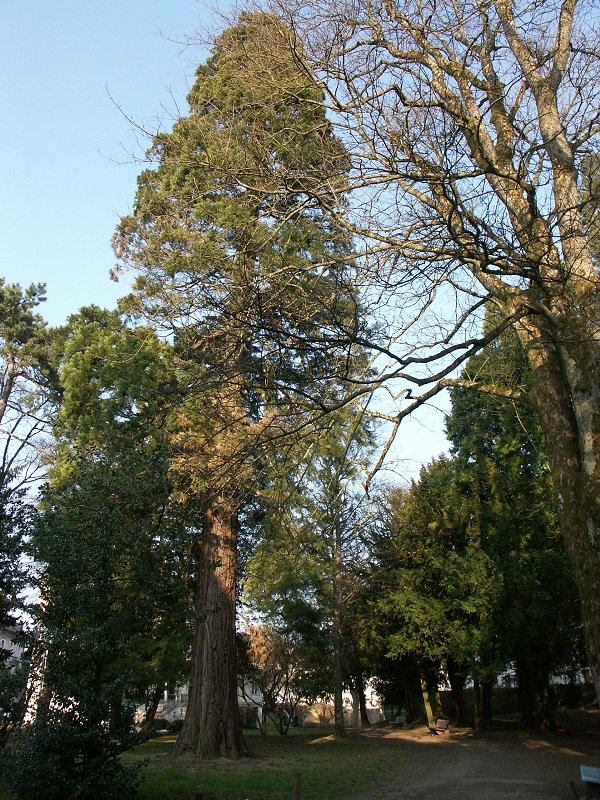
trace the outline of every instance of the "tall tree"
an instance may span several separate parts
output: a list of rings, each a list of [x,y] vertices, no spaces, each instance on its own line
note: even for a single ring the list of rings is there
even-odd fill
[[[238,513],[241,500],[253,482],[261,441],[308,425],[307,417],[298,417],[298,405],[311,382],[331,397],[333,381],[341,381],[354,346],[344,341],[341,354],[337,329],[351,319],[361,324],[354,288],[348,282],[350,243],[328,212],[297,207],[322,180],[343,181],[344,154],[319,103],[320,91],[284,48],[280,26],[266,14],[242,16],[238,24],[220,36],[207,63],[199,67],[189,98],[191,115],[178,121],[171,133],[158,135],[149,154],[159,165],[141,174],[134,213],[123,219],[116,236],[116,253],[138,275],[128,307],[174,337],[180,358],[180,383],[187,388],[180,410],[178,446],[182,455],[173,466],[183,498],[196,497],[203,518],[201,543],[198,548],[197,627],[193,651],[190,702],[178,745],[203,757],[237,757],[247,754],[238,719],[235,659],[235,571]],[[293,204],[280,194],[278,176],[282,170],[292,174]],[[281,82],[274,94],[264,69]]]
[[[559,533],[553,489],[539,420],[528,404],[507,398],[479,395],[456,387],[452,392],[452,410],[447,419],[448,435],[453,445],[455,486],[480,533],[481,546],[494,563],[501,582],[493,615],[493,629],[497,656],[516,665],[524,718],[528,723],[553,724],[549,690],[551,676],[575,660],[579,648],[580,614],[573,577]],[[470,359],[465,370],[466,377],[477,374],[509,389],[516,385],[528,388],[532,376],[515,332],[509,330],[480,354]]]
[[[365,554],[361,541],[361,530],[368,515],[363,486],[374,444],[374,435],[364,409],[347,407],[329,416],[327,429],[322,428],[309,449],[305,447],[303,458],[283,459],[287,480],[273,485],[267,506],[265,536],[246,566],[245,599],[273,625],[285,630],[297,623],[298,609],[313,609],[313,622],[329,641],[327,648],[331,671],[335,713],[334,718],[336,735],[344,736],[343,690],[348,681],[348,667],[353,658],[352,609],[358,599],[360,566]]]
[[[182,531],[182,509],[172,506],[168,471],[170,451],[163,431],[167,414],[160,405],[170,380],[169,351],[148,329],[126,329],[117,313],[90,307],[71,317],[68,324],[54,333],[54,351],[61,405],[54,424],[55,454],[42,495],[42,513],[32,533],[32,551],[38,565],[40,601],[35,611],[39,627],[39,647],[43,648],[43,671],[34,727],[20,742],[15,757],[26,794],[47,797],[119,796],[133,789],[135,775],[118,763],[119,752],[134,744],[131,715],[123,705],[125,691],[156,683],[164,685],[167,676],[156,673],[167,659],[161,656],[167,648],[180,651],[180,678],[185,667],[186,589],[181,577],[186,568]],[[56,781],[45,787],[45,758],[50,761]]]
[[[430,3],[417,0],[374,2],[299,0],[295,3],[274,3],[283,22],[294,31],[288,40],[296,59],[320,77],[334,128],[345,144],[350,162],[350,211],[338,218],[364,247],[364,268],[379,287],[381,331],[387,330],[387,340],[376,342],[384,356],[378,376],[402,402],[390,416],[397,422],[456,378],[456,368],[510,323],[515,326],[532,371],[532,398],[540,417],[559,506],[559,518],[581,595],[588,651],[600,700],[600,487],[600,415],[599,282],[584,225],[579,177],[582,161],[599,150],[600,43],[593,3],[583,0],[504,0]],[[480,335],[481,309],[490,301],[502,312],[495,329]]]
[[[11,615],[19,605],[18,594],[23,587],[22,538],[26,525],[24,521],[27,515],[25,491],[42,473],[41,454],[49,455],[44,442],[50,419],[50,398],[48,390],[52,372],[50,365],[50,332],[35,308],[45,299],[45,287],[32,285],[24,291],[19,285],[10,285],[0,278],[0,565],[0,624],[5,625],[15,620]]]
[[[39,601],[30,611],[38,623],[34,666],[38,692],[34,721],[21,736],[15,736],[7,760],[7,777],[16,797],[64,798],[117,797],[133,792],[137,772],[121,764],[118,754],[137,741],[132,734],[132,714],[123,707],[124,692],[143,680],[144,660],[149,663],[161,645],[157,638],[167,614],[172,629],[181,600],[171,574],[180,572],[164,543],[171,524],[165,509],[170,495],[167,474],[168,454],[154,398],[165,374],[165,349],[148,330],[126,330],[117,314],[91,307],[72,317],[64,328],[54,331],[52,355],[59,409],[52,422],[54,451],[37,521],[30,531],[30,552],[37,564]],[[54,780],[46,780],[50,768]]]
[[[392,538],[381,535],[363,629],[372,651],[377,645],[391,657],[415,656],[418,663],[443,665],[457,700],[467,674],[475,681],[477,692],[510,663],[515,663],[526,722],[552,725],[548,688],[551,675],[571,663],[578,650],[579,612],[572,574],[565,562],[565,549],[558,530],[554,498],[539,423],[527,403],[476,393],[457,387],[452,392],[452,409],[447,419],[448,434],[453,446],[452,458],[437,460],[421,471],[420,480],[407,491],[399,491],[389,500],[392,513],[387,523]],[[509,390],[515,385],[527,388],[530,378],[527,362],[515,334],[508,330],[492,345],[468,361],[464,377],[479,376]]]
[[[344,735],[344,711],[343,706],[344,668],[350,659],[352,645],[350,611],[357,599],[356,585],[358,581],[359,566],[364,557],[361,546],[360,529],[365,524],[366,510],[363,485],[369,465],[369,450],[373,448],[374,438],[363,410],[348,408],[336,414],[337,421],[331,427],[328,436],[321,441],[313,463],[306,476],[310,486],[309,516],[318,539],[315,543],[315,550],[327,588],[332,626],[334,702],[334,723],[336,736]]]
[[[407,655],[416,662],[429,724],[436,723],[429,696],[438,690],[438,676],[443,667],[453,684],[456,673],[470,674],[478,680],[485,665],[485,652],[494,607],[499,589],[498,573],[493,562],[483,550],[478,528],[471,524],[469,510],[454,489],[454,464],[443,457],[422,468],[419,480],[408,491],[396,490],[389,499],[391,514],[387,536],[380,536],[379,547],[374,556],[367,603],[361,618],[362,635],[368,650],[384,652],[386,658],[399,661]]]
[[[56,441],[55,456],[45,494],[45,521],[56,534],[36,537],[40,559],[47,564],[48,590],[56,596],[55,580],[70,580],[57,569],[54,547],[64,547],[65,531],[73,526],[70,538],[74,556],[92,529],[105,530],[106,557],[102,560],[106,583],[114,585],[114,607],[120,606],[130,623],[120,620],[122,647],[113,646],[111,655],[128,673],[127,688],[164,688],[165,682],[183,678],[189,642],[185,622],[186,611],[189,533],[196,521],[182,504],[174,503],[169,469],[172,451],[166,432],[171,425],[172,405],[164,400],[173,394],[175,382],[172,369],[172,348],[158,341],[150,329],[128,328],[118,313],[89,306],[70,318],[67,325],[55,332],[55,356],[58,367],[61,401],[58,417],[53,427]],[[77,577],[73,577],[73,586],[81,586]],[[125,667],[127,649],[132,657]]]

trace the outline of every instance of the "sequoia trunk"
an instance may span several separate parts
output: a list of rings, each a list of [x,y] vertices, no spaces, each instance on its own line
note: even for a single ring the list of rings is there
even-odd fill
[[[237,699],[235,623],[235,578],[237,523],[237,510],[220,498],[206,512],[203,524],[200,560],[197,579],[196,616],[187,714],[176,746],[177,750],[193,750],[199,758],[210,759],[222,757],[232,759],[248,756],[247,749],[243,738]]]

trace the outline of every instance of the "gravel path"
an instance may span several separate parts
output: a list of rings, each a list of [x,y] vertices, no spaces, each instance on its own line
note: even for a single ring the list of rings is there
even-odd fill
[[[493,731],[480,734],[458,731],[433,736],[426,728],[403,730],[376,729],[363,735],[397,740],[402,751],[397,777],[385,787],[371,793],[360,795],[357,800],[476,800],[574,800],[571,780],[579,798],[589,793],[579,777],[580,763],[600,767],[600,732],[579,732],[547,734],[522,731],[515,726],[514,730]]]

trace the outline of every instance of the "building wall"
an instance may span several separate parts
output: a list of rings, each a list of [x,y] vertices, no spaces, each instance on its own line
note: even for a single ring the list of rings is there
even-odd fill
[[[17,625],[13,627],[0,627],[0,649],[7,650],[12,654],[9,660],[9,665],[12,665],[18,662],[22,656],[23,650],[21,646],[14,641],[15,636],[22,632],[22,625]]]

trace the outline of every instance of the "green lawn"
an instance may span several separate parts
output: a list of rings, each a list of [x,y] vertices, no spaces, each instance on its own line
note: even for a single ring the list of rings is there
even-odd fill
[[[190,755],[174,756],[171,752],[176,736],[161,736],[123,755],[123,762],[132,763],[144,759],[148,762],[139,791],[138,800],[269,800],[292,800],[295,774],[301,773],[301,800],[332,800],[350,798],[361,791],[384,783],[401,768],[407,757],[406,751],[398,740],[372,739],[351,734],[343,741],[332,740],[325,729],[291,729],[287,736],[272,735],[262,736],[257,732],[245,732],[251,758],[233,762],[223,761],[201,762]],[[0,785],[0,800],[11,800],[4,787]]]
[[[327,740],[323,731],[295,731],[286,737],[270,735],[265,737],[252,734],[246,737],[252,758],[234,762],[199,762],[191,758],[169,755],[175,737],[163,737],[138,748],[124,757],[127,762],[146,757],[149,761],[139,793],[140,800],[162,800],[167,797],[179,800],[195,800],[198,794],[205,800],[292,800],[295,773],[301,773],[301,800],[318,800],[350,797],[361,790],[383,783],[397,771],[406,755],[399,742],[361,738],[351,735],[344,741]]]

